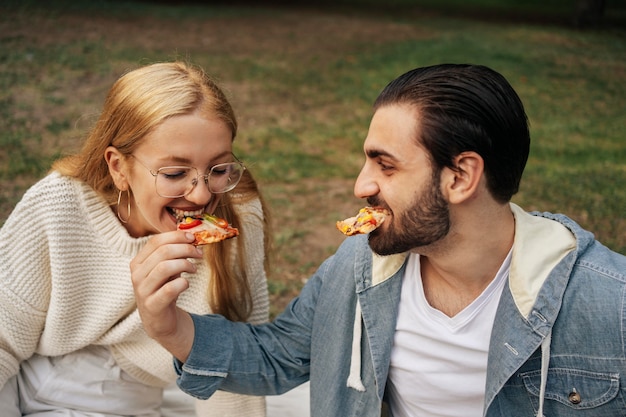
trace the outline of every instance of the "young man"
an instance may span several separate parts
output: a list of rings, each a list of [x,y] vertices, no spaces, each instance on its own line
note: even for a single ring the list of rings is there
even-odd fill
[[[182,273],[195,271],[188,258],[199,256],[180,233],[156,235],[131,265],[137,301],[147,332],[175,355],[180,388],[203,399],[218,390],[263,395],[282,393],[310,379],[312,417],[379,416],[384,400],[393,416],[552,416],[626,416],[626,257],[608,250],[566,216],[543,213],[528,214],[509,201],[518,188],[529,150],[529,129],[522,103],[508,82],[499,74],[483,66],[447,64],[415,69],[392,81],[379,96],[364,147],[366,161],[355,185],[355,194],[374,206],[385,207],[393,214],[369,236],[349,237],[309,280],[300,294],[272,324],[257,326],[229,322],[220,316],[192,316],[175,307],[177,296],[189,286]]]

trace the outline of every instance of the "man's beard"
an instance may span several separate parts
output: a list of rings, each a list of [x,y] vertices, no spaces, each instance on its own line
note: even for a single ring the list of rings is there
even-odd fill
[[[440,190],[440,184],[439,173],[436,173],[427,185],[425,190],[418,195],[412,205],[411,209],[401,214],[393,213],[393,222],[389,224],[385,231],[378,229],[369,234],[369,245],[374,252],[382,256],[406,252],[416,248],[429,245],[441,239],[448,234],[450,227],[450,221],[448,204],[445,200]],[[367,202],[372,206],[388,207],[387,205],[377,197],[370,197]]]

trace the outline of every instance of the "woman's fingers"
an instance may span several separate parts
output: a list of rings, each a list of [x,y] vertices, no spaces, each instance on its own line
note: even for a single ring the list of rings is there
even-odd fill
[[[150,238],[144,247],[130,263],[131,273],[131,277],[135,286],[140,287],[146,285],[154,291],[155,287],[159,287],[163,285],[171,279],[177,277],[183,272],[195,272],[195,266],[188,258],[199,258],[203,255],[201,249],[190,244],[190,240],[187,233],[179,232],[171,232],[157,235]]]
[[[187,289],[189,284],[181,275],[184,272],[192,273],[196,271],[196,267],[191,258],[202,258],[202,249],[192,245],[193,235],[179,231],[160,234],[151,237],[144,247],[130,263],[131,277],[139,312],[144,324],[147,333],[158,340],[178,333],[180,313],[176,308],[176,301],[181,293]]]
[[[173,232],[167,232],[151,236],[146,244],[133,260],[130,264],[137,263],[142,264],[158,249],[170,244],[189,244],[193,242],[194,238],[193,234],[188,232],[175,231]],[[189,245],[188,250],[194,249],[198,250],[199,248]]]

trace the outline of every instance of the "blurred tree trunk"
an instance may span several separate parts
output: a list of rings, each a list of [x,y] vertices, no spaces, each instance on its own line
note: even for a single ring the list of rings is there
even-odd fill
[[[576,0],[575,22],[578,27],[583,27],[594,26],[600,24],[604,15],[606,0]]]

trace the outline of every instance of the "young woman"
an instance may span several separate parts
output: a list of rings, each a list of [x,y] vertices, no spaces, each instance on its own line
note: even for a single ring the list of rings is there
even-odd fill
[[[79,153],[56,161],[51,172],[26,192],[0,231],[0,408],[5,416],[159,416],[167,413],[168,401],[179,398],[175,390],[165,390],[175,378],[171,355],[144,333],[131,286],[129,263],[152,235],[176,229],[178,215],[209,212],[226,219],[241,232],[237,238],[197,248],[204,256],[196,260],[189,276],[190,288],[180,300],[181,307],[199,314],[215,312],[237,321],[264,322],[268,317],[268,299],[265,270],[269,243],[268,214],[254,179],[231,150],[238,129],[235,114],[223,93],[201,69],[181,62],[152,64],[126,73],[114,84],[107,97],[101,115]],[[265,416],[264,400],[224,393],[202,405],[200,415]]]

